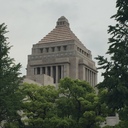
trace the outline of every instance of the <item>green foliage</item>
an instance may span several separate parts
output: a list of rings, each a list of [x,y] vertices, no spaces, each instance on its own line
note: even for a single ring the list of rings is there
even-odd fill
[[[7,123],[12,122],[10,123],[16,122],[19,118],[17,111],[20,107],[20,96],[18,90],[21,80],[21,78],[19,78],[19,72],[21,65],[19,64],[16,65],[14,62],[14,59],[10,58],[9,55],[9,51],[11,47],[10,47],[8,42],[7,44],[7,37],[5,37],[5,35],[7,32],[5,24],[0,24],[0,124],[1,122],[1,121],[6,120]]]
[[[128,121],[120,121],[119,124],[118,124],[113,128],[127,128],[128,126]]]
[[[77,80],[73,80],[69,78],[63,78],[65,79],[61,80],[59,84],[57,89],[53,86],[39,86],[31,84],[25,84],[20,88],[22,93],[24,94],[23,104],[22,109],[23,112],[22,117],[24,117],[23,121],[28,127],[32,127],[51,128],[86,128],[84,127],[91,128],[99,128],[100,123],[104,121],[105,119],[105,112],[103,107],[105,107],[105,106],[101,104],[99,97],[96,95],[94,90],[89,84],[84,81]]]
[[[101,75],[105,78],[104,79],[101,83],[98,84],[98,88],[103,88],[107,91],[106,92],[103,97],[103,99],[109,107],[113,109],[114,110],[119,110],[123,108],[128,105],[128,100],[127,102],[128,94],[128,86],[127,82],[128,76],[128,1],[126,0],[117,0],[116,4],[117,10],[117,14],[111,17],[114,18],[116,22],[117,22],[115,26],[109,26],[109,28],[108,32],[111,36],[111,38],[109,38],[109,47],[107,53],[110,57],[110,59],[104,58],[103,56],[99,56],[96,58],[98,61],[99,67],[100,65],[99,69],[104,69],[104,71]]]
[[[56,90],[54,86],[40,86],[32,84],[29,84],[25,83],[21,88],[21,90],[24,95],[22,110],[24,114],[21,116],[24,116],[26,119],[24,121],[27,125],[31,127],[33,126],[46,128],[50,127],[50,123],[49,125],[50,120],[54,115],[54,118],[56,114],[55,105],[55,101],[58,96],[57,90]]]
[[[60,96],[57,101],[57,108],[58,116],[62,119],[65,117],[69,118],[72,122],[71,124],[70,122],[68,127],[73,128],[81,128],[86,127],[90,128],[95,127],[95,128],[100,126],[98,125],[105,119],[102,117],[106,116],[103,114],[102,108],[101,110],[102,105],[100,105],[99,99],[95,93],[94,89],[90,86],[87,82],[78,80],[73,80],[69,78],[64,78],[66,79],[61,80],[59,86],[59,92]]]

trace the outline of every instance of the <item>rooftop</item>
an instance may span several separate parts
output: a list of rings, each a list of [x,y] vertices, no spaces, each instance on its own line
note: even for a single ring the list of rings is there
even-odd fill
[[[70,25],[67,19],[63,16],[61,16],[56,23],[56,27],[42,39],[40,39],[42,40],[38,42],[41,43],[48,43],[52,42],[65,41],[74,40],[83,45],[81,42],[71,30],[69,26],[70,26]]]

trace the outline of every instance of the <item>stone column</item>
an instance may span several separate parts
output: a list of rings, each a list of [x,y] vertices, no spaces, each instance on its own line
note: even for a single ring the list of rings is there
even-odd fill
[[[90,84],[90,69],[88,69],[88,81]]]
[[[37,73],[37,68],[34,68],[33,71],[34,71],[34,75],[38,74]]]
[[[50,69],[51,71],[49,72],[51,72],[50,76],[53,77],[53,67],[51,65]]]
[[[46,66],[45,69],[45,74],[48,75],[47,68]]]
[[[92,71],[92,86],[94,86],[94,73]]]
[[[64,65],[64,77],[69,77],[69,64],[68,63]]]
[[[85,79],[87,82],[87,68],[85,66]]]
[[[92,82],[92,86],[94,86],[93,81],[93,70],[92,72],[92,78],[91,76]]]
[[[79,65],[79,79],[81,80],[85,80],[85,69],[84,65]]]
[[[40,74],[42,74],[42,67],[40,67]]]
[[[87,80],[89,83],[89,69],[87,67]]]
[[[93,71],[93,86],[95,86],[95,73]]]
[[[90,84],[92,87],[92,71],[90,69]]]
[[[56,66],[56,83],[58,83],[58,66]]]
[[[86,68],[86,80],[88,83],[88,68]]]
[[[95,73],[95,84],[94,87],[97,83],[97,73]]]
[[[90,84],[92,87],[92,71],[90,69]]]
[[[64,65],[61,65],[61,78],[64,78]]]

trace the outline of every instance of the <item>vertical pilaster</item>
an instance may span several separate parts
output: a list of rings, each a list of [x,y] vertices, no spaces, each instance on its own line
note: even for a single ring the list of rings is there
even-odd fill
[[[94,86],[94,73],[92,71],[92,79],[91,77],[92,81],[92,86]]]
[[[97,73],[95,73],[95,86],[97,83]]]
[[[97,85],[95,83],[95,73],[93,71],[93,86]]]
[[[90,84],[90,70],[88,68],[88,81]]]
[[[69,77],[69,64],[68,63],[64,65],[64,77]]]
[[[87,68],[85,66],[85,79],[87,82]]]
[[[86,80],[88,83],[88,68],[86,68]]]
[[[61,78],[64,78],[64,65],[61,65]]]
[[[50,70],[51,68],[50,74],[51,72],[50,76],[53,77],[53,67],[51,65]]]
[[[92,71],[90,69],[90,85],[92,85],[92,79],[91,74],[92,76]]]
[[[47,65],[45,68],[45,74],[48,75]]]
[[[79,65],[79,79],[84,80],[85,80],[85,69],[84,65]]]
[[[87,80],[89,83],[89,69],[87,67],[87,71],[88,75],[86,76],[88,76]]]
[[[56,83],[58,83],[58,66],[56,66]]]

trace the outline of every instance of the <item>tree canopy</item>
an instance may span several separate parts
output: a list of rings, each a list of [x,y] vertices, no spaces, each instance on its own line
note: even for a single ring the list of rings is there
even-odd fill
[[[118,112],[127,106],[128,106],[128,81],[127,83],[128,75],[128,0],[117,0],[116,3],[117,13],[110,18],[113,18],[116,22],[116,24],[114,26],[110,25],[109,28],[108,32],[111,36],[108,41],[109,46],[108,50],[106,54],[108,54],[110,58],[109,59],[104,57],[105,56],[99,56],[96,58],[98,61],[99,69],[103,69],[105,71],[101,74],[104,78],[104,80],[100,83],[98,84],[98,88],[102,88],[106,89],[106,93],[104,93],[103,98],[103,99],[109,107]]]
[[[95,91],[86,81],[74,80],[73,80],[69,78],[65,78],[65,79],[60,81],[59,88],[60,97],[59,98],[57,101],[58,114],[59,118],[64,119],[64,117],[67,117],[69,119],[67,120],[69,123],[69,128],[83,128],[85,127],[90,128],[94,128],[92,127],[98,128],[101,122],[104,121],[105,113],[104,115],[103,107],[98,96],[96,95]]]
[[[22,111],[23,115],[22,116],[24,124],[27,124],[27,126],[32,127],[44,128],[53,127],[51,126],[50,125],[50,121],[51,121],[54,116],[55,118],[56,113],[55,106],[55,101],[58,96],[57,90],[56,90],[54,86],[40,86],[32,84],[28,84],[26,83],[22,85],[21,90],[24,95],[23,103],[22,107]]]
[[[27,124],[26,126],[28,126],[35,127],[33,126],[47,128],[49,127],[52,128],[82,128],[86,127],[91,128],[99,128],[101,122],[105,121],[105,116],[104,105],[101,104],[100,100],[96,94],[94,90],[87,82],[78,80],[73,80],[69,78],[63,78],[65,79],[61,80],[57,89],[53,86],[39,86],[31,84],[24,84],[21,89],[21,90],[24,95],[23,105],[22,109],[24,118],[23,122]]]
[[[18,115],[16,110],[18,110],[20,105],[20,98],[18,94],[18,90],[21,80],[21,78],[19,76],[20,72],[19,72],[21,65],[19,64],[16,65],[14,62],[14,59],[9,57],[9,51],[11,47],[7,41],[7,37],[5,37],[5,35],[7,32],[7,26],[3,23],[4,24],[0,24],[0,125],[2,121],[11,122],[16,122],[14,121],[18,120]]]

